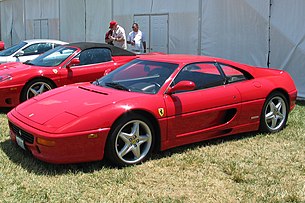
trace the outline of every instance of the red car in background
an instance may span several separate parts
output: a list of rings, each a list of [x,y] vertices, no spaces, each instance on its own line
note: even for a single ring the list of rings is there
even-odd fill
[[[289,74],[285,71],[253,67],[223,59],[201,56],[177,55],[143,55],[111,72],[107,75],[92,83],[75,84],[55,89],[33,98],[21,104],[8,113],[11,139],[22,148],[28,150],[37,158],[47,162],[56,163],[68,163],[100,160],[106,157],[115,164],[122,166],[136,164],[146,160],[154,150],[163,150],[182,145],[233,134],[258,130],[269,133],[278,132],[285,127],[288,117],[288,113],[294,108],[297,95],[295,84]]]
[[[13,107],[26,100],[37,95],[60,86],[80,82],[91,82],[99,78],[105,74],[105,71],[109,72],[137,57],[134,53],[128,51],[108,44],[98,43],[83,42],[81,43],[74,43],[60,46],[46,52],[35,59],[24,63],[17,62],[13,62],[0,65],[0,107]]]
[[[5,43],[2,41],[0,41],[0,52],[2,49],[3,51],[5,47]]]

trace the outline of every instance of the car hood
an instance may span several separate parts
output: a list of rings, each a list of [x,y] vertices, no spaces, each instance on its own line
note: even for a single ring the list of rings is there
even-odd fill
[[[3,73],[7,74],[11,74],[17,72],[19,72],[21,70],[25,70],[31,67],[30,65],[27,65],[20,62],[8,62],[10,63],[5,63],[0,65],[0,74],[4,74]]]
[[[134,93],[121,91],[108,88],[97,87],[89,83],[86,85],[74,85],[58,88],[33,98],[16,107],[17,112],[28,119],[38,124],[51,128],[58,128],[72,121],[100,108],[102,108],[110,105],[114,105],[118,102],[123,100],[135,98],[140,96],[139,93]]]

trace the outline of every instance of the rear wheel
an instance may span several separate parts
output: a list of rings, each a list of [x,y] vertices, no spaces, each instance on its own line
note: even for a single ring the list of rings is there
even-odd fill
[[[263,132],[272,133],[277,132],[283,129],[286,125],[286,124],[288,117],[288,113],[289,109],[288,108],[288,104],[287,100],[283,94],[279,92],[272,92],[268,97],[264,105],[261,115],[260,126],[260,130]]]
[[[35,79],[26,84],[23,89],[21,93],[21,102],[25,101],[33,97],[43,93],[44,92],[48,91],[56,87],[50,82],[44,79]]]
[[[154,131],[153,127],[148,119],[143,116],[139,114],[129,114],[131,115],[125,116],[118,120],[111,131],[107,140],[105,152],[106,155],[109,160],[116,165],[121,166],[125,166],[137,164],[142,162],[146,160],[150,155],[152,151],[154,143]]]

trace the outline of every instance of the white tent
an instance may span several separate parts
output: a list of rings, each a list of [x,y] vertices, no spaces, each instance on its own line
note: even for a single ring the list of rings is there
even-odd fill
[[[0,0],[0,14],[1,18],[0,37],[8,45],[14,44],[23,39],[38,38],[53,38],[71,42],[80,41],[104,41],[104,35],[107,30],[110,20],[115,19],[124,27],[127,34],[131,29],[131,24],[135,21],[139,23],[141,30],[145,33],[149,51],[160,51],[170,53],[182,53],[208,55],[226,58],[256,66],[275,68],[288,71],[296,83],[299,97],[305,98],[305,71],[301,70],[305,68],[305,60],[303,60],[305,53],[305,27],[303,23],[305,19],[305,0],[299,0],[161,0],[36,0]]]

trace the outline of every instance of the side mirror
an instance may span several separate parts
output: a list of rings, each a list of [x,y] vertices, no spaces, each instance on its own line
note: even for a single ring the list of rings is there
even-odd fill
[[[196,87],[195,83],[191,81],[188,81],[184,80],[186,81],[181,81],[179,82],[175,85],[169,89],[168,88],[167,94],[173,94],[174,92],[181,91],[190,91],[195,89]]]
[[[80,60],[77,58],[73,58],[67,65],[66,67],[69,68],[73,66],[78,65],[80,64]]]
[[[15,54],[15,57],[19,57],[24,55],[24,51],[21,50],[19,51]]]

